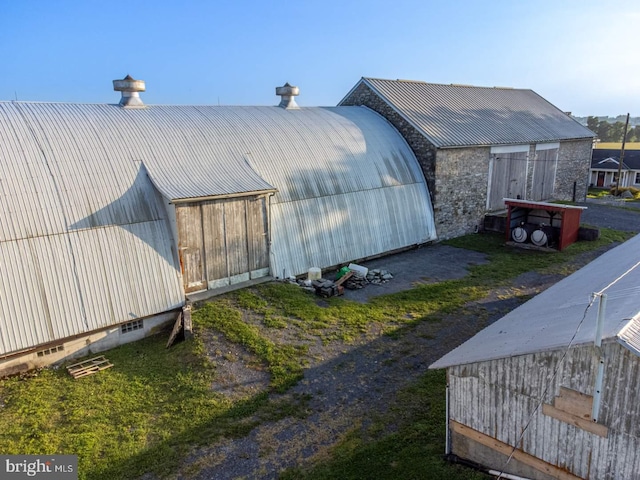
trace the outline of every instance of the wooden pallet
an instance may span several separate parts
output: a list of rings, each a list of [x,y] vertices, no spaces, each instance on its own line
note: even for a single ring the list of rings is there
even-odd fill
[[[90,375],[109,368],[113,366],[104,356],[99,356],[88,360],[67,366],[68,371],[75,379]]]

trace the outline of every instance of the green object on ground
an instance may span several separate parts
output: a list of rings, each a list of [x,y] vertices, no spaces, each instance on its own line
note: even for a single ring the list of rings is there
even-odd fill
[[[343,267],[338,271],[336,280],[340,279],[343,276],[349,272],[350,270],[347,266]]]

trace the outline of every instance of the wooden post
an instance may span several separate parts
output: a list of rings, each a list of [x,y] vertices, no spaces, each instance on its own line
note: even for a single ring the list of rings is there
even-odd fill
[[[630,116],[628,112],[626,119],[621,147],[621,151],[618,170],[618,179],[616,183],[616,187],[615,196],[619,196],[620,192],[621,174],[624,157],[626,138],[628,127]]]
[[[192,306],[190,302],[187,302],[182,311],[183,323],[184,336],[185,340],[187,340],[193,337],[193,328],[191,314],[192,310]]]

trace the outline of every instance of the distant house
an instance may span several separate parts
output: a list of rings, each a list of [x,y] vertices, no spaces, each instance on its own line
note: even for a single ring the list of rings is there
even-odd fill
[[[590,172],[590,185],[594,187],[609,188],[617,183],[619,168],[622,176],[620,184],[621,187],[631,187],[640,188],[640,150],[625,150],[622,168],[620,169],[620,161],[621,149],[601,149],[597,148],[593,150]]]
[[[458,236],[477,229],[486,213],[504,210],[503,197],[538,201],[555,200],[584,200],[587,192],[593,133],[531,90],[475,87],[462,85],[443,85],[414,81],[362,78],[344,98],[339,105],[362,105],[380,113],[400,131],[414,152],[426,177],[433,202],[437,232],[440,239]]]
[[[430,368],[446,368],[449,392],[447,425],[450,436],[448,450],[459,457],[474,461],[498,471],[533,479],[636,479],[640,471],[640,335],[640,291],[640,236],[636,236],[522,305],[434,363]]]
[[[216,290],[253,281],[303,274],[311,267],[326,268],[436,240],[436,234],[427,184],[413,152],[399,133],[378,113],[357,107],[299,108],[295,101],[297,87],[279,86],[280,106],[251,107],[143,105],[144,82],[128,77],[113,82],[115,90],[123,92],[120,104],[88,104],[0,102],[0,374],[19,371],[139,339],[177,316],[189,293]]]

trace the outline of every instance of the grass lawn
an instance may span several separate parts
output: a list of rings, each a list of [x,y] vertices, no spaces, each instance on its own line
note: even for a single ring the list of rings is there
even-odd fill
[[[595,199],[602,198],[611,198],[615,194],[614,188],[605,188],[589,187],[587,194],[587,198]],[[625,202],[636,202],[640,201],[640,189],[633,187],[621,187],[619,192],[629,191],[633,194],[633,198],[619,198]]]
[[[285,392],[300,379],[307,361],[307,350],[302,342],[278,343],[263,334],[264,329],[290,329],[319,338],[325,343],[351,341],[359,337],[373,321],[390,334],[404,335],[411,325],[462,308],[467,302],[485,297],[490,290],[529,270],[553,273],[571,273],[570,261],[578,254],[631,236],[603,228],[599,241],[575,243],[561,253],[553,254],[504,248],[502,235],[470,235],[446,243],[488,254],[488,264],[473,266],[464,279],[419,286],[409,291],[376,298],[367,304],[359,304],[339,298],[329,298],[326,306],[319,306],[314,296],[292,285],[272,283],[222,296],[194,309],[195,339],[165,349],[166,336],[157,336],[105,352],[115,367],[76,381],[62,369],[46,369],[29,376],[0,380],[0,451],[7,454],[78,454],[80,479],[128,480],[149,472],[161,477],[170,475],[193,448],[223,437],[244,436],[260,423],[305,415],[307,398],[270,395],[270,391]],[[331,458],[311,469],[287,471],[282,478],[446,478],[450,480],[474,478],[475,473],[443,462],[445,377],[442,372],[426,372],[418,383],[398,393],[389,413],[366,431],[355,429],[334,449]],[[270,373],[271,389],[254,396],[232,401],[210,389],[216,378],[215,365],[205,356],[201,332],[208,330],[220,331],[229,341],[242,344],[256,356]],[[246,313],[260,319],[261,328],[242,320]],[[385,423],[397,425],[394,433],[383,434]]]

